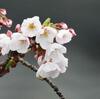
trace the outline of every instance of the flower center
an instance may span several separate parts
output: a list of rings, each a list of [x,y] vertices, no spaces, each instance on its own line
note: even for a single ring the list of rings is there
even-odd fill
[[[19,41],[21,45],[25,44],[26,42],[26,40],[21,40]]]
[[[28,27],[30,30],[34,30],[36,28],[34,24],[32,23],[31,22],[28,26]]]
[[[46,37],[48,37],[48,32],[46,31],[44,31],[43,35]]]

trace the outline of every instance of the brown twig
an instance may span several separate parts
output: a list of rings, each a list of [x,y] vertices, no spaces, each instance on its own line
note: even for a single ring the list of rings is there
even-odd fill
[[[51,82],[53,81],[51,81],[47,78],[42,79],[47,82],[54,91],[55,93],[56,91],[56,93],[59,97],[61,99],[65,99],[65,98],[62,93],[61,93],[59,89],[56,85]],[[37,68],[22,58],[20,57],[18,57],[20,63],[21,63],[25,66],[31,69],[32,71],[37,72]]]

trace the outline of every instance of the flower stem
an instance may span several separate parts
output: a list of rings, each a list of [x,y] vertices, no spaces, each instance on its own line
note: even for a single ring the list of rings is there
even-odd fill
[[[65,99],[65,98],[62,93],[61,93],[59,89],[56,85],[52,83],[53,82],[48,79],[49,78],[44,78],[43,80],[48,83],[50,87],[55,91],[53,92],[57,92],[56,93],[59,97],[61,99]],[[31,69],[32,71],[37,72],[37,68],[33,65],[28,62],[22,58],[20,57],[18,57],[20,63],[21,63],[25,66]]]
[[[37,72],[37,68],[22,58],[20,57],[18,57],[20,63],[21,63],[25,66],[31,69],[32,71]]]
[[[56,85],[52,83],[53,82],[48,79],[46,77],[44,80],[49,84],[52,89],[53,87],[53,89],[59,97],[61,99],[65,99],[65,98],[62,93],[61,93],[59,89]]]

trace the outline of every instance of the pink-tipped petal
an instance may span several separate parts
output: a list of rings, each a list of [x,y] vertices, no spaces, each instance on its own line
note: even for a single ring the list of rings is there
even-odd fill
[[[68,27],[66,23],[62,22],[60,23],[56,23],[55,25],[57,29],[68,29]]]
[[[21,27],[20,24],[17,24],[15,28],[16,33],[17,32],[20,32],[21,31]]]
[[[6,34],[7,34],[7,36],[11,38],[12,34],[12,31],[8,30]]]
[[[70,28],[68,29],[70,33],[74,36],[78,35],[76,34],[74,29]]]
[[[6,15],[7,14],[6,9],[4,9],[0,8],[0,12],[1,14]]]
[[[12,20],[11,19],[7,19],[6,24],[7,27],[11,27],[12,25]]]

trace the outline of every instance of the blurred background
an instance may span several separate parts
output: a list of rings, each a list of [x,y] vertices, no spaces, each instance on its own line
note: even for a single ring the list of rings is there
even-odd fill
[[[42,21],[48,17],[51,17],[53,22],[66,22],[69,26],[74,28],[77,34],[77,37],[73,38],[73,39],[70,43],[66,45],[68,52],[66,56],[69,60],[69,66],[67,72],[59,77],[53,80],[58,86],[62,91],[65,96],[68,97],[65,99],[100,99],[100,0],[0,0],[0,8],[5,8],[7,9],[9,18],[11,18],[14,22],[12,29],[14,29],[15,25],[22,22],[24,18],[31,17],[36,16],[34,15],[40,16],[41,21]],[[46,83],[35,78],[35,74],[33,72],[19,64],[16,68],[12,70],[9,74],[1,78],[0,79],[0,99],[58,99],[58,97]],[[24,57],[32,63],[34,63],[33,57],[32,53],[28,54]]]

